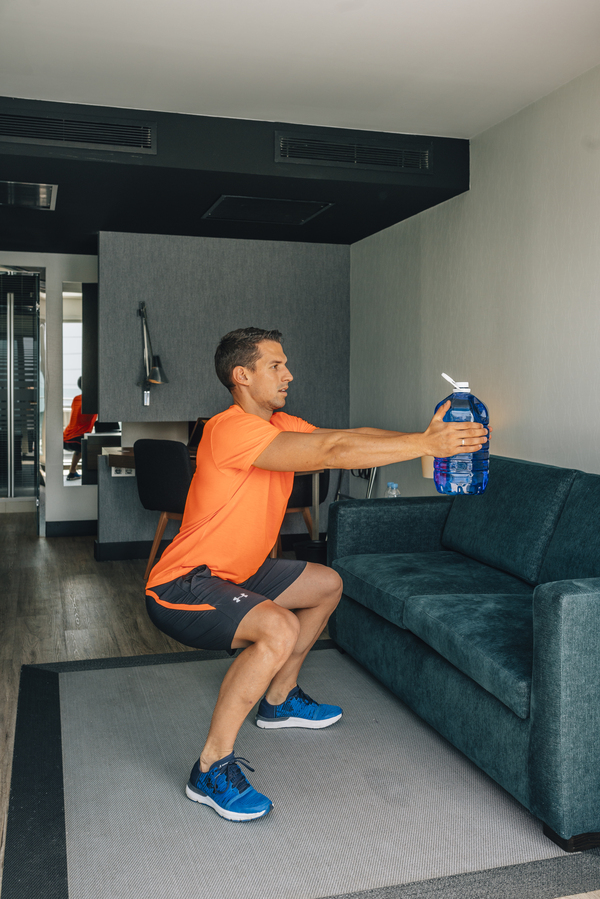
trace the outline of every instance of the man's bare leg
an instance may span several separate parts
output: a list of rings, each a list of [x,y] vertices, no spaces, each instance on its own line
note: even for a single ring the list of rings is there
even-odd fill
[[[223,680],[213,714],[208,736],[200,757],[200,765],[203,772],[208,771],[211,765],[231,753],[240,727],[252,708],[264,693],[272,679],[293,651],[300,631],[298,620],[292,613],[275,605],[270,599],[253,608],[244,618],[237,629],[232,648],[248,647],[232,663]]]
[[[267,692],[267,701],[276,704],[282,703],[296,683],[299,670],[308,652],[320,634],[341,596],[341,579],[333,570],[313,563],[308,563],[302,575],[273,602],[268,600],[252,609],[243,619],[236,632],[232,648],[248,647],[232,663],[222,683],[205,746],[200,756],[201,770],[206,771],[216,761],[231,753],[239,730],[248,713],[260,698]]]
[[[308,563],[302,575],[275,600],[276,604],[293,611],[300,623],[300,632],[294,650],[269,684],[265,697],[268,703],[277,705],[285,701],[289,693],[296,685],[299,672],[306,656],[320,635],[340,600],[343,587],[341,579],[334,570],[315,563]]]

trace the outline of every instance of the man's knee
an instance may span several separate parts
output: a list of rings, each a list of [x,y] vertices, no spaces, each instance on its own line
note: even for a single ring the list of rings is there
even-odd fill
[[[319,564],[318,578],[320,589],[320,593],[324,601],[331,602],[335,608],[339,602],[343,588],[343,582],[339,574],[333,569]]]
[[[286,658],[291,654],[295,647],[300,633],[300,622],[294,613],[273,603],[271,613],[267,618],[268,623],[264,633],[264,639],[269,648],[279,656]]]
[[[241,645],[240,640],[246,644],[251,643],[260,644],[265,652],[270,654],[276,659],[285,660],[292,652],[297,642],[300,630],[300,622],[294,613],[272,602],[266,602],[258,606],[243,619],[236,633],[236,638],[232,644],[234,648]]]
[[[327,570],[331,572],[332,582],[332,587],[338,598],[338,602],[343,590],[343,581],[341,577],[337,572],[332,569]]]

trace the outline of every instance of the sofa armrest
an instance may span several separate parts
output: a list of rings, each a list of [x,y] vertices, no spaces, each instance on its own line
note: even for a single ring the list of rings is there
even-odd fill
[[[600,767],[598,760],[600,741],[600,577],[552,582],[535,587],[533,599],[534,642],[531,705],[530,776],[532,794],[530,808],[558,834],[566,839],[579,834],[600,832]]]
[[[403,497],[391,499],[346,500],[331,504],[329,511],[328,540],[328,561],[330,565],[337,558],[359,553],[364,554],[374,553],[436,551],[441,549],[441,535],[454,497],[441,495],[434,497]]]

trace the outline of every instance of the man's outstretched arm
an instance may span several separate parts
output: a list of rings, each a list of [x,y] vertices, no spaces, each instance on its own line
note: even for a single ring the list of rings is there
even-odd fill
[[[439,458],[451,456],[463,452],[478,452],[487,441],[487,432],[485,427],[475,422],[444,422],[443,417],[449,406],[447,402],[436,412],[425,432],[421,433],[390,432],[367,428],[352,430],[317,430],[311,433],[281,432],[254,462],[255,467],[276,471],[306,471],[318,469],[348,469],[378,467],[427,455],[431,455]]]

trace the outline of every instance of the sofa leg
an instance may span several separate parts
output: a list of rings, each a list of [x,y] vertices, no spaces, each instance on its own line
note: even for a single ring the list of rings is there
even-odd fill
[[[600,833],[585,833],[573,836],[567,839],[561,837],[552,830],[549,826],[544,823],[543,828],[544,835],[550,839],[566,852],[577,852],[600,847]]]

